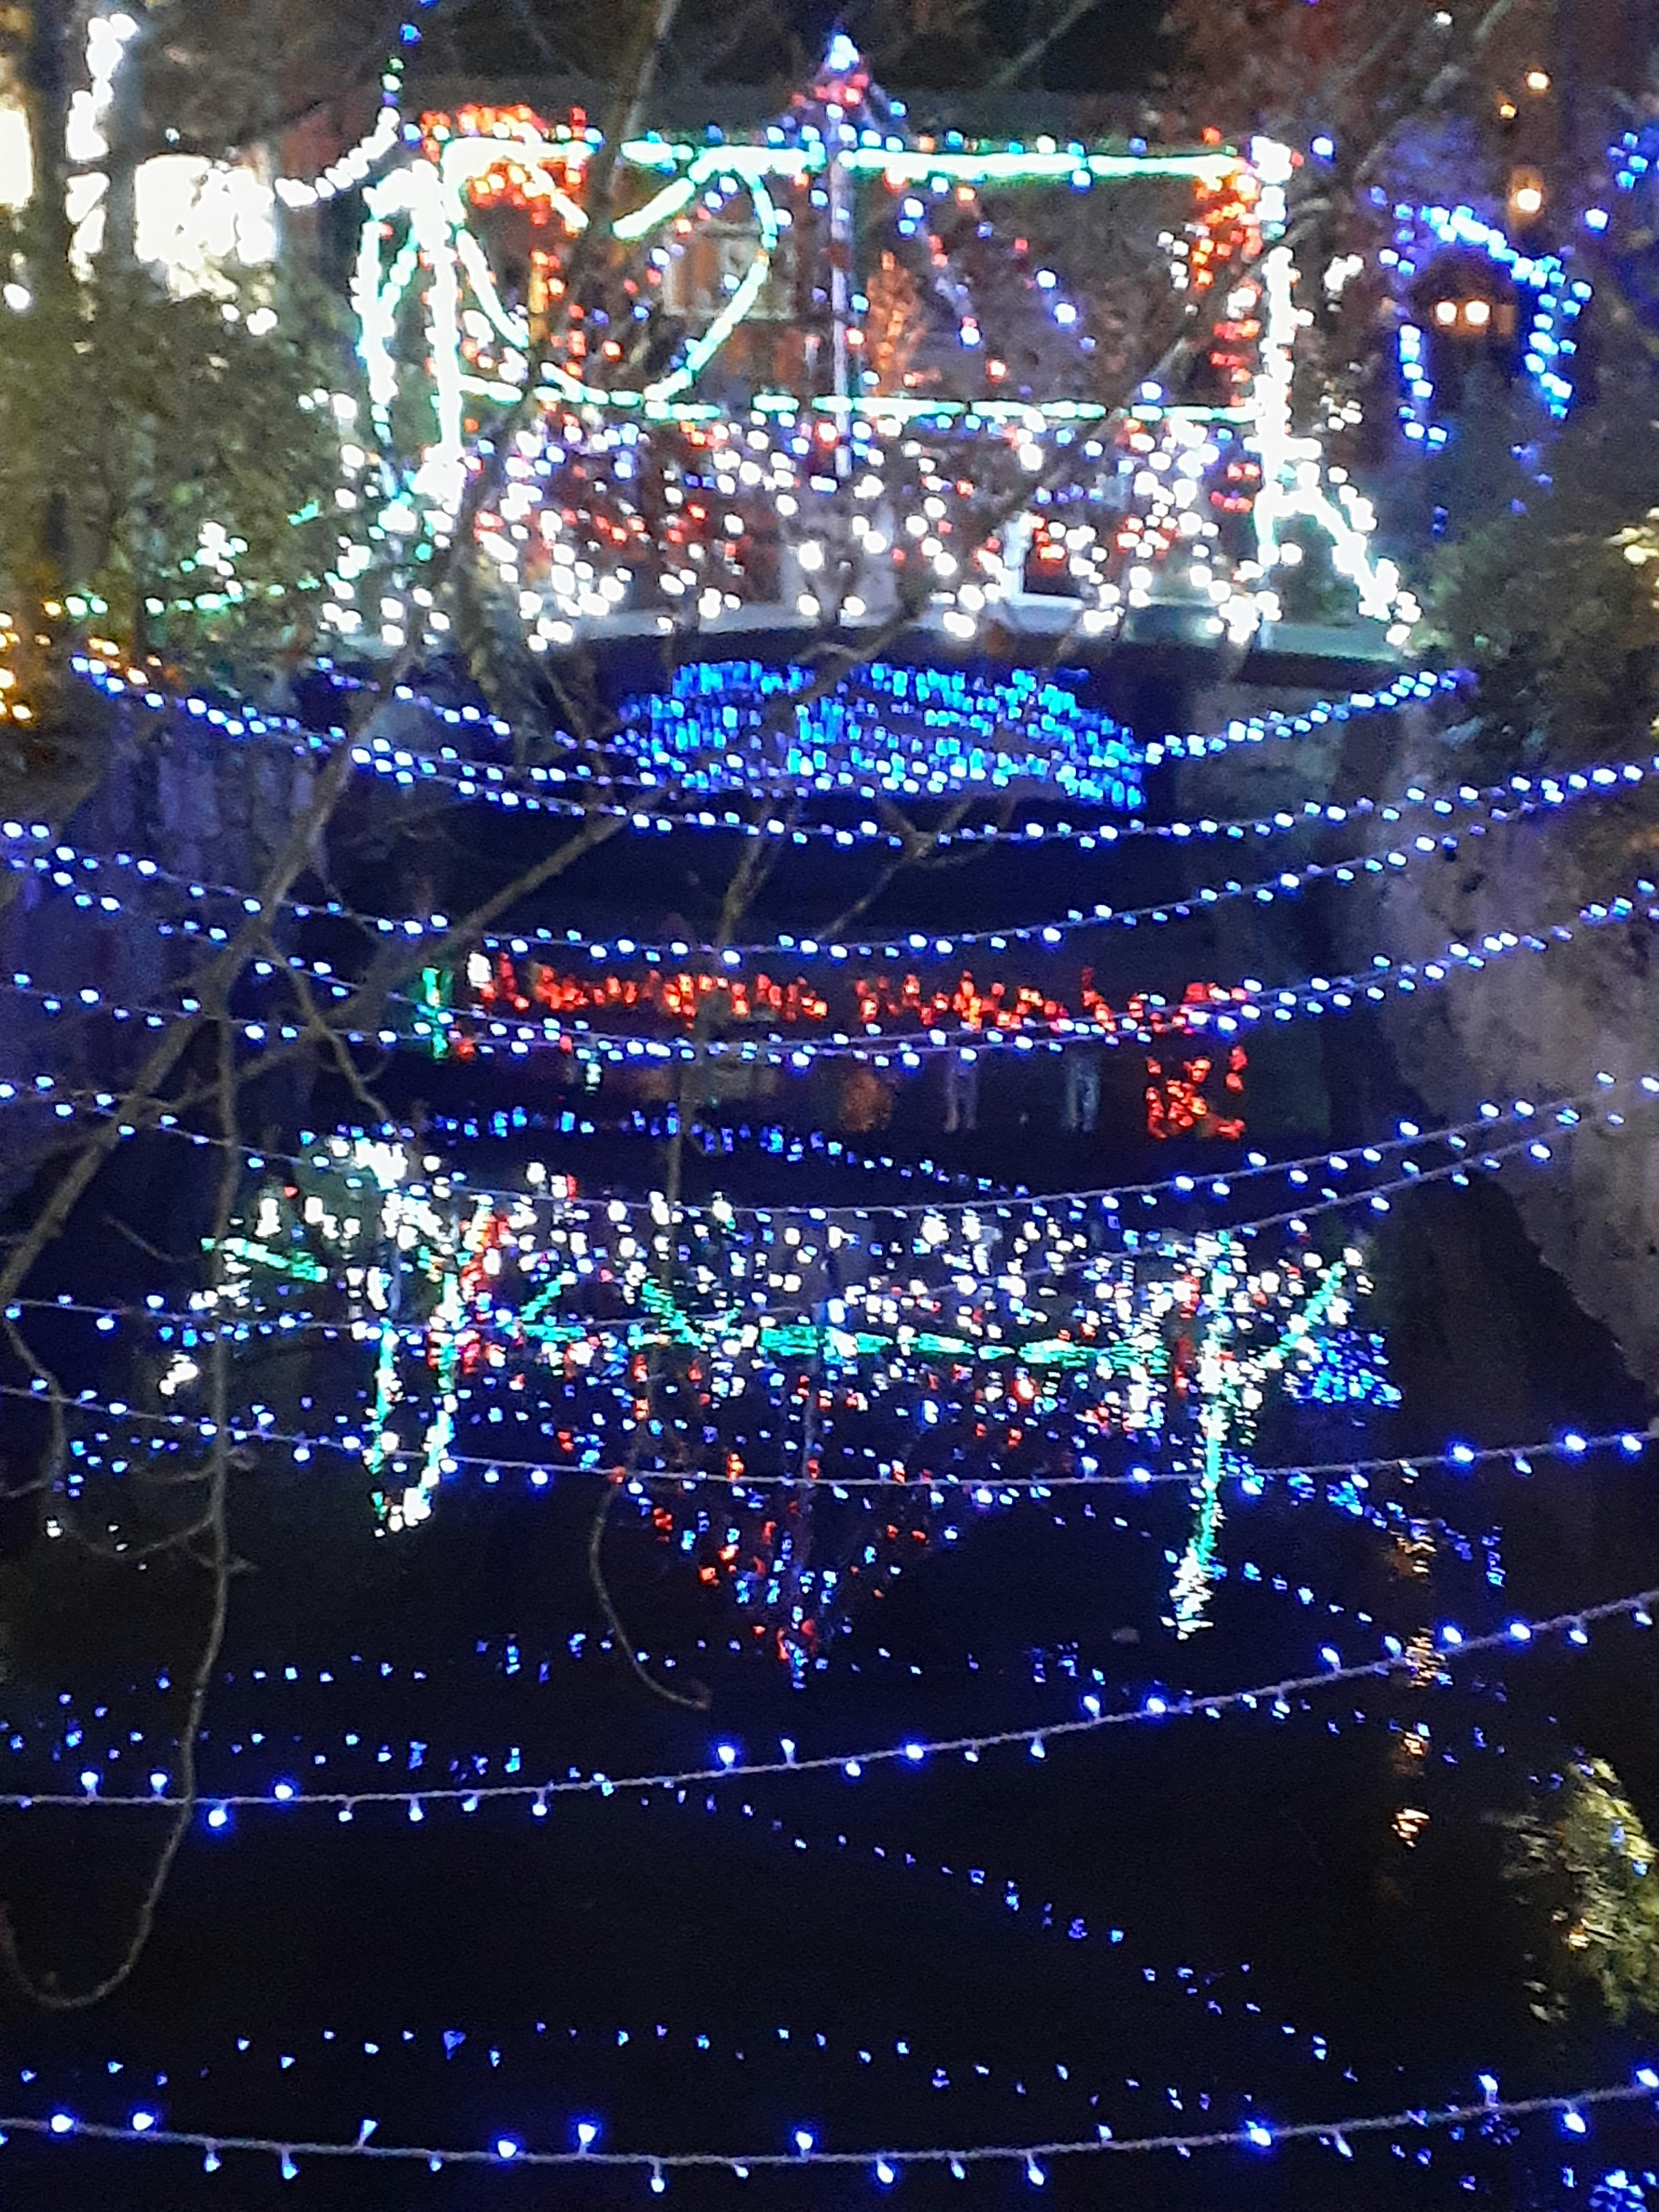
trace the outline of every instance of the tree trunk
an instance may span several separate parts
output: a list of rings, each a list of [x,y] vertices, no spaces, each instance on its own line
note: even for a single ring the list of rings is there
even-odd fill
[[[137,175],[145,153],[144,62],[146,47],[154,30],[143,22],[137,33],[127,41],[112,84],[110,104],[102,122],[109,149],[104,165],[109,179],[105,200],[106,218],[100,260],[105,267],[124,278],[137,269]]]

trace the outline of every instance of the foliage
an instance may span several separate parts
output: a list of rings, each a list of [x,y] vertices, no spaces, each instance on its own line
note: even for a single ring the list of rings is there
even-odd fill
[[[1659,2014],[1659,1874],[1652,1845],[1613,1767],[1598,1758],[1583,1758],[1567,1765],[1550,1807],[1512,1816],[1505,1821],[1510,1838],[1505,1859],[1505,1877],[1529,1905],[1547,1916],[1549,1936],[1542,1981],[1533,1984],[1534,2012],[1546,2020],[1561,2015],[1571,1988],[1588,1986],[1618,2023],[1635,2014]]]
[[[1518,515],[1507,510],[1440,552],[1428,595],[1431,614],[1445,650],[1480,674],[1486,748],[1499,758],[1545,758],[1559,764],[1608,755],[1644,733],[1654,717],[1659,615],[1652,511],[1659,503],[1659,457],[1656,457],[1652,395],[1638,366],[1605,366],[1600,398],[1577,413],[1549,457],[1549,473]]]
[[[204,296],[174,299],[146,272],[97,270],[89,283],[42,287],[40,296],[0,314],[0,580],[9,595],[64,596],[71,617],[131,653],[214,647],[234,634],[243,648],[303,639],[338,535],[341,425],[332,398],[345,356],[321,309],[287,298],[281,322],[251,303]]]

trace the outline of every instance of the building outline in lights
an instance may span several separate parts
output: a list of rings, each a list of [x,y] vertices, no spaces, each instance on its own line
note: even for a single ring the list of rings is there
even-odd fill
[[[791,623],[882,621],[899,605],[893,562],[928,560],[928,622],[966,643],[988,618],[1086,638],[1111,633],[1161,599],[1241,643],[1279,613],[1273,569],[1300,556],[1285,526],[1304,521],[1326,537],[1360,614],[1403,646],[1418,609],[1395,563],[1373,556],[1371,506],[1291,423],[1297,273],[1277,235],[1295,156],[1270,140],[1168,154],[1037,143],[994,147],[917,137],[892,128],[802,127],[797,114],[742,143],[647,134],[620,149],[624,211],[611,226],[659,297],[693,222],[714,228],[722,290],[671,357],[613,389],[536,344],[562,252],[588,225],[582,186],[599,137],[579,113],[555,126],[525,109],[471,109],[404,125],[405,145],[368,183],[352,295],[377,432],[389,451],[394,406],[424,383],[436,430],[400,489],[387,526],[443,533],[466,477],[469,436],[483,414],[520,398],[533,352],[544,356],[537,432],[520,439],[500,512],[482,517],[481,538],[518,599],[532,650],[559,649],[594,629],[738,627],[757,599]],[[1116,413],[1090,398],[878,391],[866,348],[873,282],[833,255],[834,366],[781,391],[758,378],[734,400],[745,350],[790,339],[777,289],[805,231],[799,211],[885,188],[898,229],[915,231],[928,202],[1002,185],[1086,190],[1153,176],[1192,185],[1198,207],[1182,229],[1164,234],[1174,289],[1214,300],[1222,403],[1185,405],[1151,384]],[[669,526],[647,529],[625,498],[619,520],[544,493],[550,448],[581,477],[640,481],[677,439],[708,455],[708,473],[680,459]],[[542,244],[516,297],[480,239],[480,212],[503,198],[533,205]],[[995,470],[1017,487],[1021,467],[1034,479],[1033,501],[984,550],[965,499]],[[722,507],[733,541],[761,540],[774,581],[750,591],[722,544],[690,542],[701,491]],[[1037,270],[1030,306],[1066,332],[1081,319],[1054,272]],[[1002,369],[963,285],[963,356]],[[684,550],[679,567],[651,566],[665,535]],[[765,516],[736,504],[740,471]],[[818,116],[847,113],[817,87]],[[409,358],[413,321],[426,358]]]
[[[1590,283],[1573,272],[1561,254],[1516,243],[1498,224],[1486,221],[1467,204],[1454,208],[1396,203],[1393,244],[1379,255],[1398,317],[1395,343],[1402,389],[1397,411],[1404,436],[1426,452],[1444,447],[1450,433],[1435,416],[1428,340],[1413,295],[1419,279],[1446,256],[1484,260],[1494,280],[1512,286],[1516,295],[1518,354],[1536,399],[1554,423],[1565,420],[1577,392],[1571,368],[1577,350],[1575,327],[1592,297]],[[1437,302],[1434,313],[1444,328],[1455,329],[1460,320],[1483,337],[1492,327],[1501,303],[1462,295]],[[1448,305],[1455,311],[1450,319],[1440,312]]]

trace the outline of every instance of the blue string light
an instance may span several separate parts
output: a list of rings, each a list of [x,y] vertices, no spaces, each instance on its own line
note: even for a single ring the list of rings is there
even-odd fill
[[[988,1751],[1053,1743],[1122,1728],[1239,1714],[1279,1719],[1295,1698],[1311,1697],[1350,1683],[1421,1674],[1419,1655],[1401,1650],[1375,1659],[1234,1690],[1158,1695],[1134,1706],[1028,1727],[937,1738],[912,1738],[874,1748],[757,1759],[619,1776],[598,1771],[538,1781],[472,1782],[411,1788],[300,1791],[215,1791],[204,1814],[210,1829],[227,1829],[233,1810],[333,1810],[343,1822],[367,1807],[399,1808],[422,1818],[427,1807],[444,1805],[471,1815],[487,1803],[544,1804],[562,1796],[644,1796],[738,1781],[746,1784],[834,1771],[855,1783],[872,1768],[896,1765],[925,1771],[937,1759],[955,1756],[974,1764]],[[1621,1619],[1650,1627],[1659,1589],[1650,1589],[1530,1622],[1518,1618],[1492,1634],[1443,1640],[1437,1654],[1437,1680],[1466,1660],[1502,1649],[1535,1648],[1549,1638]],[[160,1790],[126,1795],[84,1787],[80,1790],[0,1791],[0,1808],[18,1811],[71,1808],[84,1811],[149,1810],[198,1804]]]
[[[1044,2161],[1237,2149],[1263,2151],[1298,2142],[1316,2142],[1351,2158],[1350,2137],[1402,2135],[1417,2141],[1425,2130],[1553,2116],[1574,2136],[1589,2133],[1588,2112],[1645,2101],[1651,2094],[1639,2081],[1557,2094],[1470,2103],[1422,2104],[1393,2112],[1269,2125],[1254,2116],[1236,2128],[1120,2137],[1101,2123],[1091,2136],[1026,2143],[890,2149],[881,2153],[823,2147],[814,2130],[796,2127],[786,2148],[732,2153],[603,2151],[582,2145],[560,2151],[531,2148],[520,2136],[501,2135],[486,2148],[289,2140],[256,2136],[88,2121],[67,2112],[0,2118],[0,2144],[14,2135],[114,2144],[141,2143],[202,2149],[207,2171],[217,2171],[226,2152],[274,2157],[285,2179],[297,2177],[300,2160],[422,2163],[431,2170],[507,2164],[538,2169],[592,2166],[640,2172],[652,2185],[672,2171],[705,2171],[735,2176],[800,2166],[863,2169],[882,2190],[894,2185],[902,2172],[938,2166],[954,2174],[973,2166],[1015,2166],[1034,2187],[1047,2180]]]

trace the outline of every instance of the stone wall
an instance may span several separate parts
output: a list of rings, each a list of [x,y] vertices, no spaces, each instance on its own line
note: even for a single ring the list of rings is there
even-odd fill
[[[1561,1097],[1593,1088],[1599,1071],[1626,1078],[1659,1070],[1659,943],[1645,919],[1587,929],[1576,921],[1579,908],[1634,894],[1638,878],[1659,878],[1659,836],[1650,802],[1626,801],[1612,807],[1566,808],[1553,822],[1522,823],[1462,842],[1455,856],[1403,872],[1364,896],[1343,928],[1349,965],[1379,950],[1405,959],[1505,931],[1547,937],[1551,925],[1572,924],[1572,942],[1551,942],[1547,953],[1512,952],[1479,973],[1460,973],[1443,989],[1391,1004],[1383,1022],[1401,1073],[1439,1116],[1461,1118],[1483,1100]],[[1587,1128],[1555,1146],[1555,1161],[1542,1173],[1517,1169],[1504,1177],[1529,1235],[1584,1311],[1607,1326],[1637,1379],[1659,1385],[1659,1102],[1630,1106],[1625,1127]],[[1402,746],[1393,788],[1414,781],[1440,789],[1456,778],[1455,757],[1424,732]]]

